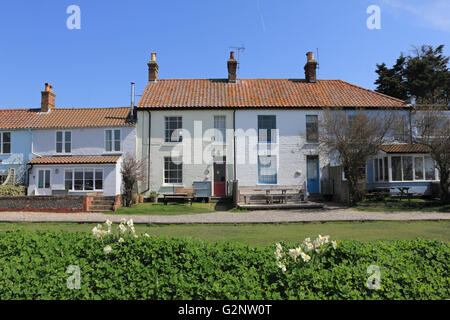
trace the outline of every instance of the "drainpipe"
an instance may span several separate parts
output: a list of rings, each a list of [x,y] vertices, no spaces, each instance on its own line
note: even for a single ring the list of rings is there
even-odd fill
[[[146,189],[141,192],[143,193],[148,192],[150,189],[150,171],[151,163],[150,156],[151,138],[151,113],[148,109],[149,121],[149,127],[148,136],[149,142],[148,147],[147,166],[147,187]],[[143,143],[142,141],[141,143]]]
[[[234,179],[232,180],[237,180],[236,171],[236,139],[235,130],[236,130],[235,123],[235,119],[236,121],[235,115],[236,111],[234,109],[233,112],[233,150],[234,166],[233,164]]]

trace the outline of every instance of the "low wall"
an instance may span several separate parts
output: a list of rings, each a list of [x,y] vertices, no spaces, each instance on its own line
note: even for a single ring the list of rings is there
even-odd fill
[[[0,211],[17,212],[59,212],[63,213],[78,212],[85,212],[89,210],[90,203],[92,202],[92,196],[7,196],[5,197],[0,197]]]

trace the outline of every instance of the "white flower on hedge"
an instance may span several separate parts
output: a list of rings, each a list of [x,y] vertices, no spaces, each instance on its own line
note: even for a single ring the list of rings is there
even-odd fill
[[[329,242],[329,240],[330,236],[328,235],[324,236],[321,237],[321,241],[324,245],[325,242],[325,244]]]
[[[295,249],[296,255],[297,256],[301,255],[302,252],[303,254],[303,250],[299,247]]]
[[[125,233],[127,229],[123,224],[120,224],[118,228],[119,228],[120,233]]]
[[[286,272],[286,268],[285,264],[281,263],[279,263],[278,266],[283,272]]]
[[[314,249],[314,245],[310,242],[306,244],[306,250],[309,251],[313,250]]]
[[[130,227],[134,226],[133,225],[133,220],[131,219],[129,220],[128,220],[126,224]]]
[[[144,233],[143,236],[146,237],[151,237],[146,233]]]
[[[276,245],[276,249],[277,251],[281,251],[282,249],[282,247],[280,243],[277,243]]]
[[[105,254],[107,254],[111,252],[112,250],[111,246],[110,245],[106,245],[108,246],[105,246],[103,250]]]
[[[111,221],[107,219],[105,223],[109,228],[112,224],[112,221]]]
[[[295,261],[297,257],[297,254],[295,249],[289,249],[289,256]]]
[[[332,247],[335,249],[336,249],[338,245],[339,244],[335,241],[330,242],[332,243]]]
[[[301,255],[302,258],[304,262],[308,262],[311,258],[309,255],[302,252]]]
[[[125,218],[122,218],[120,221],[121,224],[125,224],[127,222]]]
[[[121,236],[118,240],[119,243],[123,243],[124,241],[124,240]]]

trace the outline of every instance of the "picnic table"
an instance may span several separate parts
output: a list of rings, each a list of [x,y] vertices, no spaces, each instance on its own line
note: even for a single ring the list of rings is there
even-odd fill
[[[386,192],[386,194],[390,193],[386,190],[396,190],[396,189],[400,192],[400,196],[401,198],[406,197],[408,198],[408,205],[410,205],[412,193],[409,192],[410,187],[404,186],[396,186],[392,187],[380,187],[374,188],[381,192]]]
[[[177,202],[181,200],[184,201],[188,201],[191,206],[192,206],[193,198],[193,196],[187,194],[189,193],[173,193],[171,194],[164,194],[163,197],[164,205],[168,205],[166,204],[170,201],[175,201]]]
[[[266,203],[269,204],[273,204],[273,200],[276,199],[280,201],[282,203],[287,203],[287,191],[294,190],[296,190],[292,188],[282,188],[278,189],[255,189],[255,191],[265,191],[266,193]],[[281,191],[281,194],[271,194],[271,191]]]

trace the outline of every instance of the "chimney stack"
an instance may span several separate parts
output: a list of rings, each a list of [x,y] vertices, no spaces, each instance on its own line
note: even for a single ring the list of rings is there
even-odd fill
[[[55,95],[53,92],[53,88],[50,84],[46,83],[45,84],[45,91],[41,91],[41,112],[48,112],[55,107]]]
[[[151,54],[151,59],[148,63],[149,81],[149,82],[151,81],[155,82],[157,81],[158,71],[159,67],[156,61],[156,54],[157,53],[153,52]]]
[[[318,61],[314,60],[314,54],[313,52],[309,52],[305,55],[307,55],[307,61],[304,67],[305,72],[305,76],[306,82],[311,83],[315,83],[316,81],[316,74],[317,62]]]
[[[230,58],[227,62],[228,72],[228,82],[231,83],[236,83],[236,76],[237,66],[238,62],[235,60],[233,51],[231,51],[230,54]]]

